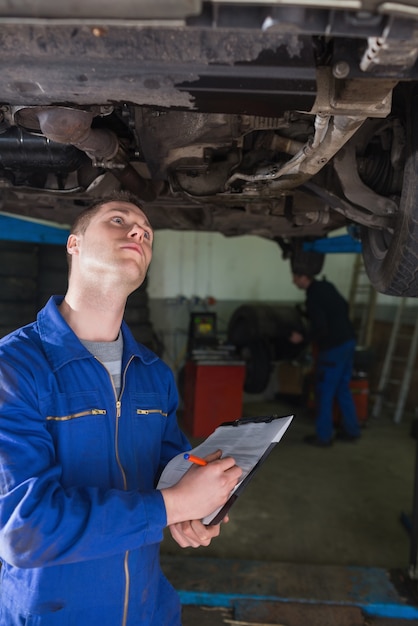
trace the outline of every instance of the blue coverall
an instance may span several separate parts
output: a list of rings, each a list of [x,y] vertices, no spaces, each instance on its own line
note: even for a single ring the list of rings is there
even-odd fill
[[[178,626],[181,622],[179,597],[162,573],[159,562],[159,547],[166,524],[166,512],[162,496],[155,486],[162,469],[173,456],[191,448],[177,425],[176,412],[178,397],[172,372],[156,355],[136,342],[126,325],[122,324],[123,341],[122,388],[118,399],[109,372],[81,343],[62,317],[57,307],[61,299],[54,296],[38,314],[37,321],[0,340],[0,556],[2,565],[0,575],[0,625],[6,626]]]

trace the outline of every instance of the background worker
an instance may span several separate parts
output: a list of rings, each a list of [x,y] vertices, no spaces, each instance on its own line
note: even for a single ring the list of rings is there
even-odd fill
[[[309,330],[306,336],[297,331],[293,331],[289,339],[296,344],[308,340],[316,344],[317,356],[315,367],[316,415],[316,434],[307,436],[304,440],[311,445],[328,446],[332,444],[334,435],[333,428],[333,411],[334,401],[338,402],[342,415],[342,425],[336,437],[348,441],[356,441],[360,436],[360,429],[350,386],[356,342],[354,329],[349,318],[348,304],[332,283],[325,280],[316,280],[311,274],[293,267],[293,282],[299,288],[306,291],[306,310],[309,323]]]
[[[166,526],[181,547],[207,545],[219,532],[219,526],[206,527],[199,520],[225,503],[242,473],[232,458],[221,459],[219,450],[209,456],[206,467],[193,466],[175,486],[161,491],[155,489],[160,473],[172,457],[191,448],[176,423],[177,393],[172,372],[154,353],[137,343],[122,319],[128,295],[143,283],[152,255],[153,232],[147,218],[134,200],[123,196],[100,201],[79,215],[68,238],[69,279],[66,297],[53,297],[39,313],[36,321],[0,340],[0,626],[15,626],[32,623],[41,626],[180,626],[180,599],[159,568],[159,546]]]

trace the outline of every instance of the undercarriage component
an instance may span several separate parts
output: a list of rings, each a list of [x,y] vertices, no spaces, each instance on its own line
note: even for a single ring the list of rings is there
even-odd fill
[[[143,200],[153,200],[157,194],[157,186],[148,180],[144,180],[130,164],[123,148],[114,132],[108,129],[92,128],[93,114],[89,111],[64,107],[34,107],[29,109],[29,115],[25,115],[26,109],[19,109],[16,113],[18,120],[30,118],[32,122],[31,127],[35,126],[34,121],[38,120],[39,128],[43,135],[52,141],[59,143],[72,145],[86,153],[92,161],[94,166],[110,170],[120,182],[123,187],[130,190]]]
[[[362,182],[357,167],[355,145],[346,145],[335,158],[334,167],[339,178],[345,195],[350,202],[366,209],[377,216],[386,216],[395,215],[398,207],[394,201],[387,197],[382,196],[376,193]]]
[[[11,171],[11,172],[22,169],[27,170],[53,170],[65,172],[70,171],[74,171],[81,167],[85,158],[81,152],[71,145],[64,145],[51,141],[45,137],[28,133],[17,127],[13,127],[0,134],[0,142],[1,146],[0,157],[0,167]]]
[[[418,178],[408,138],[415,111],[406,114],[405,104],[415,93],[418,83],[418,1],[382,2],[378,0],[276,1],[211,0],[121,1],[117,7],[108,0],[85,0],[82,6],[71,0],[64,5],[42,0],[35,5],[14,0],[0,8],[0,48],[2,63],[0,82],[0,209],[23,216],[67,224],[80,209],[115,189],[127,189],[138,195],[154,227],[219,232],[229,236],[248,234],[290,242],[323,238],[336,229],[354,224],[365,228],[365,257],[373,283],[385,292],[401,290],[403,295],[418,295],[415,278],[400,283],[401,270],[389,271],[385,259],[399,259],[393,246],[415,249],[414,227],[416,210],[412,191]],[[387,282],[380,271],[392,277]]]
[[[266,171],[260,171],[253,175],[247,175],[237,172],[226,182],[227,186],[231,186],[236,180],[241,179],[251,182],[271,181],[273,189],[288,190],[298,186],[321,170],[336,153],[350,138],[364,122],[366,118],[354,118],[337,116],[330,120],[329,116],[315,116],[315,133],[290,160],[278,168],[274,166]]]

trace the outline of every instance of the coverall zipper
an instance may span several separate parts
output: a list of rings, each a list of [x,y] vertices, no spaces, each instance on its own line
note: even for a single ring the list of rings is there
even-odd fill
[[[105,368],[109,376],[114,392],[116,403],[116,415],[115,438],[115,450],[116,460],[122,476],[124,490],[127,491],[128,487],[125,471],[120,460],[118,445],[119,431],[119,420],[121,416],[121,399],[124,391],[127,369],[134,357],[131,356],[122,373],[122,383],[119,398],[117,396],[116,389],[112,378],[108,370],[100,360],[95,357],[98,362]],[[130,581],[129,562],[128,564],[129,551],[126,551],[124,558],[125,588],[123,611],[122,622],[122,626],[126,626],[129,606]]]

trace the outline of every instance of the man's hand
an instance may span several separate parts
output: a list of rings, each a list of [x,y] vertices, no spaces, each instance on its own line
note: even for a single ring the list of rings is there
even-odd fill
[[[220,532],[220,524],[209,526],[204,526],[200,520],[193,520],[192,521],[182,522],[170,525],[169,529],[174,540],[183,548],[191,547],[196,548],[202,546],[208,546],[213,538],[219,536]]]
[[[300,332],[296,331],[292,331],[292,332],[289,338],[289,341],[294,344],[298,344],[303,342],[304,341],[304,337]]]
[[[205,466],[193,465],[176,484],[169,488],[161,490],[165,502],[168,526],[192,520],[200,520],[225,504],[232,490],[240,480],[243,471],[235,465],[235,461],[232,457],[220,458],[223,453],[219,450],[204,458],[209,463]]]

